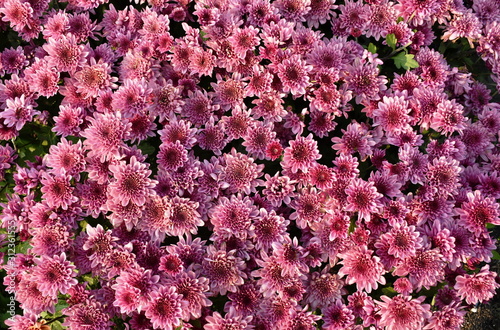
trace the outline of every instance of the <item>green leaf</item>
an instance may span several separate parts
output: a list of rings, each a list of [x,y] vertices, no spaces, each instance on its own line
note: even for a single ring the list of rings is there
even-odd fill
[[[67,328],[65,327],[63,327],[61,322],[59,321],[55,321],[51,323],[50,322],[51,330],[62,330]]]
[[[500,255],[495,249],[492,253],[493,255],[492,259],[495,260],[500,260]]]
[[[377,52],[377,48],[373,43],[369,43],[368,47],[368,51],[374,54],[378,53]]]
[[[393,287],[386,287],[382,288],[382,294],[383,294],[389,297],[392,297],[397,295],[397,293],[394,289]]]
[[[388,34],[386,37],[386,41],[387,45],[391,47],[394,51],[396,49],[397,39],[395,35],[396,34]]]
[[[398,23],[404,21],[404,18],[400,16],[399,18],[398,16],[396,23]]]
[[[412,54],[407,54],[404,52],[402,52],[391,58],[394,60],[395,65],[399,70],[399,68],[403,68],[406,70],[408,70],[412,68],[416,68],[420,65],[414,60],[414,55]]]

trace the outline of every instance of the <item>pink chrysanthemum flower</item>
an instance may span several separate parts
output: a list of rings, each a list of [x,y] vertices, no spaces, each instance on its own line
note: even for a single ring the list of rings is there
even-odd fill
[[[186,303],[186,307],[182,310],[182,319],[186,321],[191,318],[196,319],[200,318],[205,307],[212,306],[212,302],[207,298],[210,294],[209,280],[206,278],[198,275],[192,271],[182,271],[171,280],[169,284],[175,287],[177,292],[181,297],[182,300]]]
[[[269,174],[265,174],[265,181],[264,183],[265,187],[263,191],[263,195],[271,202],[274,207],[278,207],[284,202],[288,205],[290,202],[295,190],[295,181],[290,179],[288,176],[281,175],[278,171],[272,178]]]
[[[80,139],[76,144],[63,138],[62,138],[60,142],[56,145],[51,146],[49,152],[45,157],[46,165],[51,168],[54,174],[61,174],[63,171],[69,175],[79,179],[81,173],[85,168],[85,162],[82,142]]]
[[[489,270],[489,265],[485,265],[479,272],[472,275],[466,274],[462,276],[457,276],[454,288],[458,291],[458,295],[469,304],[475,304],[479,302],[484,302],[490,300],[494,295],[496,290],[500,285],[496,282],[497,273],[493,272]]]
[[[30,23],[30,19],[33,15],[33,9],[29,2],[22,2],[18,0],[8,0],[4,2],[0,11],[3,14],[2,21],[9,22],[12,27],[15,31],[20,31],[24,28]]]
[[[197,129],[192,127],[191,122],[182,120],[178,120],[176,116],[172,116],[169,121],[163,128],[157,132],[160,136],[161,142],[170,142],[174,143],[178,141],[187,149],[192,148],[196,144],[196,140],[195,136]]]
[[[226,80],[222,80],[222,77],[218,74],[217,83],[212,83],[212,87],[214,88],[217,99],[222,109],[227,110],[233,108],[238,108],[242,106],[245,93],[244,88],[245,84],[243,82],[240,74],[234,73],[231,78],[229,78]]]
[[[47,224],[39,228],[33,229],[32,238],[30,243],[32,246],[32,251],[34,254],[51,256],[60,254],[68,250],[72,242],[70,233],[67,227],[59,223],[49,225]]]
[[[403,96],[399,96],[389,97],[384,96],[383,101],[378,104],[378,108],[373,111],[374,122],[374,126],[379,125],[387,132],[395,132],[403,130],[409,127],[410,117],[409,118],[410,109],[407,102]]]
[[[380,199],[384,196],[378,192],[373,182],[367,182],[361,179],[357,178],[352,180],[350,185],[346,188],[347,200],[348,204],[345,209],[347,211],[358,212],[358,218],[370,221],[371,217],[371,213],[378,212],[382,206]]]
[[[321,158],[317,145],[317,143],[313,138],[312,134],[310,134],[306,137],[300,136],[294,140],[289,142],[290,146],[284,149],[284,154],[282,164],[285,167],[291,169],[292,173],[297,173],[298,169],[306,173],[313,165],[315,165],[317,160]]]
[[[411,282],[405,277],[401,277],[395,280],[394,283],[394,287],[395,291],[401,294],[406,296],[410,294],[413,290],[413,286]]]
[[[74,73],[78,67],[84,65],[87,54],[83,45],[78,45],[75,36],[71,34],[63,35],[57,39],[49,38],[46,44],[43,45],[43,49],[48,53],[47,59],[50,65],[56,68],[59,72],[66,71],[72,73]]]
[[[250,281],[237,288],[239,290],[237,292],[228,294],[229,301],[224,305],[224,310],[227,312],[232,309],[245,316],[251,315],[255,314],[255,310],[258,310],[262,301],[262,294],[260,293],[255,281]]]
[[[383,275],[385,272],[384,268],[378,256],[372,256],[373,252],[374,251],[368,250],[366,246],[362,246],[357,249],[352,249],[340,255],[344,259],[340,262],[343,266],[338,273],[341,277],[347,275],[346,282],[348,284],[356,283],[357,289],[360,290],[364,290],[369,293],[374,289],[378,289],[378,283],[384,285],[386,282]]]
[[[44,311],[48,311],[51,313],[55,313],[55,307],[54,307],[57,302],[57,297],[50,296],[42,293],[38,288],[38,284],[37,279],[25,274],[21,279],[18,285],[15,293],[15,297],[17,301],[21,304],[20,307],[27,313],[31,313],[37,315]]]
[[[60,207],[64,210],[67,210],[71,204],[77,202],[78,198],[73,193],[74,188],[71,184],[72,177],[63,170],[60,174],[56,175],[52,175],[46,172],[46,174],[42,177],[40,181],[42,184],[41,192],[43,193],[43,197],[49,206],[55,208]]]
[[[50,67],[47,61],[36,58],[34,63],[30,67],[25,70],[25,78],[29,85],[32,92],[46,97],[50,97],[54,95],[58,92],[59,88],[58,84],[60,79],[60,74],[54,67]]]
[[[177,328],[180,324],[183,309],[187,307],[186,302],[182,300],[182,296],[177,293],[175,287],[170,287],[163,286],[151,293],[151,296],[149,301],[145,308],[145,316],[151,320],[153,327],[158,328],[172,330]]]
[[[180,141],[176,141],[173,143],[168,141],[161,144],[159,150],[157,158],[159,168],[168,171],[174,171],[181,167],[184,163],[188,161],[188,153],[186,149],[181,145]]]
[[[39,258],[35,258],[36,265],[32,271],[32,279],[38,283],[38,288],[42,294],[52,297],[56,297],[58,292],[65,294],[67,293],[68,289],[77,284],[79,282],[75,279],[77,272],[75,271],[76,267],[66,260],[66,254],[63,252],[60,256],[48,257],[45,255]]]
[[[457,160],[444,157],[440,157],[439,159],[434,159],[432,163],[433,164],[429,163],[428,168],[426,175],[426,180],[428,185],[433,188],[443,196],[450,195],[455,195],[458,191],[459,186],[460,188],[459,175],[462,170]]]
[[[309,84],[309,74],[312,70],[312,66],[307,64],[299,55],[295,54],[286,57],[281,63],[276,65],[276,70],[277,74],[280,79],[283,86],[283,92],[287,93],[290,92],[294,96],[300,96],[306,94],[306,88]],[[298,0],[291,0],[296,1]]]
[[[371,6],[358,2],[350,1],[346,1],[344,5],[340,5],[339,9],[341,13],[338,18],[340,26],[343,30],[347,30],[352,36],[357,37],[364,33],[365,27],[369,21],[371,14]]]
[[[250,198],[246,197],[244,198],[239,194],[236,196],[231,196],[231,198],[222,197],[219,201],[218,204],[211,209],[209,217],[214,227],[214,232],[221,234],[227,234],[236,236],[236,237],[244,239],[248,236],[251,222],[257,215],[258,211]]]
[[[143,78],[141,79],[125,79],[123,83],[113,95],[112,105],[113,109],[119,110],[125,118],[130,118],[137,114],[142,114],[149,105],[148,100],[149,96],[152,91],[149,87],[146,80]]]
[[[235,250],[227,252],[222,250],[218,250],[211,244],[207,249],[206,256],[203,260],[202,265],[202,272],[210,281],[210,287],[213,292],[217,292],[224,296],[228,292],[236,292],[238,286],[242,285],[247,276],[243,271],[245,264],[241,258],[234,256]]]
[[[91,65],[86,65],[80,70],[73,75],[76,81],[75,85],[78,93],[79,93],[85,98],[98,96],[99,92],[110,88],[114,88],[118,87],[114,84],[119,78],[110,76],[111,68],[109,64],[104,62],[95,63],[95,60],[91,60]]]
[[[99,223],[95,228],[90,226],[86,226],[86,232],[88,235],[85,239],[82,249],[87,252],[87,256],[92,263],[92,268],[104,262],[104,261],[113,249],[115,243],[113,243],[119,239],[111,235],[111,231],[109,230],[105,231],[103,227]]]
[[[61,105],[59,111],[58,116],[53,117],[55,124],[52,130],[56,135],[60,135],[64,137],[71,135],[77,136],[80,129],[80,127],[83,123],[83,110],[79,107],[75,107],[68,105],[67,106]]]
[[[63,309],[63,313],[67,316],[64,321],[63,326],[66,326],[71,329],[78,329],[85,328],[90,330],[105,329],[109,328],[114,323],[110,321],[110,315],[105,310],[102,304],[93,298],[89,298],[82,302]]]
[[[152,295],[158,291],[160,285],[158,284],[160,277],[159,275],[153,275],[151,270],[146,270],[143,268],[132,268],[127,271],[122,271],[116,280],[116,283],[111,287],[115,292],[116,299],[113,303],[113,306],[119,307],[122,313],[129,313],[138,310],[142,310],[150,304]]]
[[[256,99],[251,102],[256,105],[251,110],[253,117],[257,119],[261,117],[268,121],[277,122],[282,121],[287,114],[286,110],[283,106],[283,95],[275,92],[269,92],[267,93],[263,93]]]
[[[342,289],[344,284],[337,274],[332,274],[325,271],[321,272],[322,273],[314,272],[311,276],[306,291],[305,301],[310,305],[312,310],[319,308],[321,309],[325,308],[336,301],[341,300],[341,295],[344,290]]]
[[[333,137],[331,140],[333,143],[332,149],[339,151],[341,155],[342,154],[346,155],[351,154],[358,152],[362,159],[372,154],[372,147],[376,144],[371,133],[368,132],[368,129],[356,122],[353,122],[348,125],[346,130],[342,129],[342,137]]]
[[[398,258],[403,259],[407,257],[414,256],[419,249],[422,248],[422,239],[420,236],[419,232],[415,230],[415,226],[408,226],[403,223],[395,223],[392,228],[388,233],[382,234],[379,238],[380,242],[377,242],[375,245],[377,248],[382,246],[382,244],[389,246],[388,253]]]
[[[211,316],[206,317],[207,324],[205,324],[204,329],[209,330],[218,330],[229,329],[238,330],[253,329],[253,327],[250,323],[254,317],[250,315],[245,317],[241,315],[234,309],[230,309],[228,313],[223,317],[218,312],[214,312]]]
[[[119,158],[121,154],[119,150],[124,144],[124,139],[128,137],[129,131],[131,127],[130,123],[125,124],[122,120],[120,112],[103,114],[95,113],[94,116],[89,118],[89,126],[80,135],[85,138],[84,145],[89,151],[88,156],[100,156],[101,162],[115,158]]]
[[[353,91],[356,96],[356,103],[360,104],[369,100],[376,100],[380,99],[379,93],[387,89],[385,85],[387,82],[386,76],[379,76],[379,70],[375,63],[364,63],[358,58],[356,58],[353,64],[347,66],[347,75],[346,80],[349,88]]]
[[[453,132],[461,132],[465,128],[464,123],[465,119],[463,115],[463,106],[458,103],[454,100],[445,100],[437,105],[437,110],[434,114],[431,122],[430,127],[437,131],[442,132],[449,137]]]
[[[428,324],[422,330],[445,330],[460,329],[464,321],[464,317],[466,313],[459,307],[445,306],[444,308],[434,311],[428,321]]]
[[[237,28],[233,33],[228,39],[232,44],[235,52],[240,58],[245,58],[247,51],[253,51],[255,47],[259,45],[261,39],[258,37],[259,29],[252,26],[241,28]]]
[[[392,298],[386,296],[382,296],[381,301],[377,301],[377,304],[380,308],[381,319],[379,321],[379,326],[384,327],[388,330],[395,330],[422,329],[425,322],[431,315],[430,311],[430,306],[427,304],[422,304],[425,299],[425,295],[414,299],[410,296],[403,296],[399,295]]]
[[[5,108],[0,113],[0,118],[3,118],[3,124],[8,127],[15,127],[15,129],[19,131],[26,123],[32,121],[33,117],[37,114],[39,114],[39,111],[34,110],[30,100],[25,99],[25,95],[22,95],[18,98],[12,99],[10,98],[6,100],[5,104]]]
[[[261,176],[261,172],[264,166],[263,164],[256,164],[253,159],[243,154],[239,153],[233,148],[230,154],[224,154],[224,163],[222,166],[221,180],[229,185],[226,190],[230,193],[241,192],[248,194],[255,191],[257,186],[261,185],[263,181],[257,178]]]
[[[179,236],[179,237],[188,233],[196,234],[199,226],[203,226],[204,222],[201,218],[200,214],[198,211],[199,203],[189,199],[176,196],[170,202],[170,207],[171,209],[169,218],[165,225],[168,234],[172,236]]]
[[[264,159],[268,145],[273,141],[275,141],[276,136],[276,132],[274,132],[272,124],[265,124],[259,121],[255,126],[250,129],[248,129],[246,135],[243,137],[244,141],[242,144],[246,149],[249,155],[257,159]]]
[[[468,201],[462,204],[460,208],[456,210],[459,214],[462,225],[470,231],[476,234],[480,234],[486,231],[486,224],[491,223],[495,225],[500,225],[499,210],[499,206],[495,201],[495,200],[489,197],[484,197],[478,189],[477,191],[467,193],[467,197]]]
[[[290,315],[287,323],[286,323],[278,328],[279,330],[292,329],[317,329],[317,321],[321,319],[321,316],[313,314],[313,312],[308,310],[307,306],[303,308],[297,306],[291,309]]]
[[[397,266],[393,273],[398,276],[404,276],[409,275],[409,279],[416,291],[420,290],[422,286],[428,289],[444,279],[444,271],[445,263],[442,256],[437,249],[426,250],[422,249],[417,251],[416,254],[405,259]]]
[[[304,189],[297,194],[290,204],[290,207],[296,210],[289,216],[290,220],[295,220],[296,224],[298,228],[303,229],[312,226],[317,222],[324,216],[325,212],[324,205],[322,202],[321,197],[317,192],[316,188],[311,188],[309,189]]]
[[[186,117],[192,123],[197,127],[204,125],[209,121],[215,111],[219,110],[219,105],[215,105],[212,100],[209,94],[205,92],[197,91],[195,93],[189,92],[181,111],[182,115]]]
[[[467,38],[471,47],[474,48],[474,42],[480,39],[482,30],[482,25],[478,18],[476,14],[470,10],[467,10],[459,15],[455,15],[447,27],[441,38],[444,42],[450,40],[454,42],[460,38]]]
[[[340,300],[337,300],[328,307],[322,310],[323,318],[324,322],[323,329],[330,330],[337,330],[348,329],[354,325],[355,318],[352,311]]]

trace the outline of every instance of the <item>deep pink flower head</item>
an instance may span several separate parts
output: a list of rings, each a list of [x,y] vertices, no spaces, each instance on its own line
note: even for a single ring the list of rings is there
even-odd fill
[[[479,272],[472,275],[466,274],[462,276],[457,276],[454,288],[458,291],[458,295],[469,304],[475,304],[479,302],[487,301],[494,296],[496,289],[500,287],[500,284],[496,282],[497,273],[493,272],[489,270],[489,265],[485,265]]]
[[[120,202],[122,206],[126,206],[130,202],[140,206],[144,205],[149,195],[154,193],[154,188],[157,183],[155,180],[149,179],[151,172],[148,168],[147,164],[138,161],[135,156],[131,156],[129,165],[122,161],[119,165],[110,165],[109,168],[113,175],[115,181],[111,182],[108,188],[108,192],[111,198],[115,199]]]
[[[182,296],[177,293],[175,287],[171,287],[161,286],[159,289],[154,291],[151,295],[150,301],[145,308],[145,316],[150,319],[155,328],[168,329],[175,329],[180,325],[183,309],[187,307],[187,302],[182,300]]]
[[[464,227],[477,235],[486,231],[486,224],[490,223],[496,225],[500,225],[499,210],[499,204],[495,202],[495,200],[489,197],[484,197],[479,190],[474,190],[476,191],[467,193],[467,197],[468,201],[462,204],[460,208],[456,210],[460,215],[460,221]]]
[[[345,191],[348,196],[347,199],[348,204],[345,209],[348,211],[358,212],[358,218],[370,221],[372,213],[378,212],[382,206],[380,199],[384,196],[376,191],[377,190],[372,182],[367,182],[359,178],[355,178],[348,186]]]
[[[317,145],[317,143],[313,138],[312,134],[310,134],[306,137],[299,136],[294,140],[289,142],[290,146],[285,149],[282,163],[283,167],[290,168],[293,173],[297,173],[298,170],[300,170],[307,173],[309,169],[315,165],[317,160],[321,158]]]
[[[407,330],[411,329],[413,330],[422,329],[425,322],[430,316],[430,305],[426,304],[422,304],[425,299],[425,295],[415,299],[410,296],[403,296],[399,295],[392,298],[386,296],[382,296],[381,301],[377,301],[377,303],[380,307],[380,313],[382,316],[379,322],[379,326],[385,327],[388,330]]]
[[[38,283],[38,288],[42,294],[53,297],[57,297],[58,292],[66,294],[68,290],[79,282],[75,278],[77,273],[75,269],[77,268],[66,260],[66,255],[64,252],[59,256],[50,257],[44,256],[35,259],[36,265],[32,271],[32,279]]]
[[[373,256],[373,251],[368,250],[366,246],[362,246],[359,248],[350,250],[340,255],[344,259],[340,262],[343,266],[338,273],[341,277],[347,275],[346,282],[348,284],[356,284],[358,290],[366,290],[369,294],[374,289],[378,289],[378,283],[383,285],[387,282],[384,277],[385,270],[378,256]]]

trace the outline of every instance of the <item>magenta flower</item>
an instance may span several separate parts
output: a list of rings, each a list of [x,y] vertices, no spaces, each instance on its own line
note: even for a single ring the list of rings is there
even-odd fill
[[[43,197],[49,206],[55,208],[60,207],[64,210],[67,210],[71,204],[78,201],[78,197],[73,194],[74,188],[71,184],[71,176],[67,174],[62,170],[61,174],[57,175],[52,175],[46,172],[45,176],[41,178],[40,182],[43,184],[41,190],[43,194]]]
[[[145,308],[145,316],[150,319],[152,324],[155,328],[168,329],[174,329],[180,325],[183,309],[187,307],[187,303],[182,300],[182,296],[177,293],[175,287],[171,287],[161,286],[160,288],[151,294],[150,300]]]
[[[468,230],[476,234],[480,234],[486,231],[486,224],[491,223],[495,225],[500,225],[499,212],[498,210],[499,206],[491,197],[483,197],[480,191],[476,190],[467,194],[468,201],[462,204],[461,208],[456,210],[460,215],[460,221]]]
[[[317,160],[321,158],[317,145],[317,143],[313,138],[312,134],[310,134],[306,137],[299,136],[294,140],[289,142],[290,146],[285,149],[282,163],[284,168],[290,168],[293,173],[297,173],[298,169],[304,172],[308,172],[309,168],[313,167],[316,163]]]
[[[343,266],[338,273],[341,277],[347,275],[346,280],[346,284],[351,284],[356,283],[357,289],[360,290],[365,290],[369,293],[374,289],[378,289],[378,283],[383,285],[387,282],[384,277],[385,270],[378,256],[373,256],[373,251],[368,250],[366,246],[362,246],[357,249],[352,249],[340,255],[344,259],[340,262]]]
[[[457,276],[454,288],[458,291],[458,295],[469,304],[476,304],[476,303],[490,300],[494,295],[497,288],[500,287],[496,280],[497,274],[489,270],[489,265],[485,265],[479,272],[472,275],[466,274],[462,276]]]
[[[57,297],[57,292],[59,292],[65,295],[70,288],[78,283],[77,279],[75,279],[77,272],[75,271],[76,267],[66,260],[66,255],[64,252],[59,256],[50,257],[44,256],[35,259],[36,266],[32,269],[32,279],[38,283],[38,288],[42,294],[52,297]]]
[[[357,178],[352,180],[350,185],[346,188],[347,200],[348,204],[345,209],[348,211],[358,212],[358,218],[370,221],[372,213],[378,212],[382,205],[380,200],[383,196],[379,193],[372,182],[367,182],[361,179]]]
[[[430,305],[426,304],[422,304],[425,299],[425,295],[415,299],[410,296],[403,296],[399,295],[392,298],[386,296],[382,296],[381,301],[377,301],[377,303],[380,307],[381,318],[378,325],[384,327],[389,330],[393,330],[422,329],[422,328],[426,321],[431,316],[430,309]]]
[[[110,197],[120,202],[124,206],[131,202],[140,206],[144,205],[149,195],[154,193],[153,189],[157,183],[155,180],[149,179],[151,172],[146,164],[138,161],[135,156],[131,156],[129,164],[122,162],[118,165],[110,165],[109,168],[115,179],[108,187],[108,193]]]

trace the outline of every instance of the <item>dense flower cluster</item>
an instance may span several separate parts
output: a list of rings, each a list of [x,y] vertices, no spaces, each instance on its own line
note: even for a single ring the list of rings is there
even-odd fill
[[[16,42],[0,51],[0,176],[5,197],[1,205],[2,247],[15,242],[19,253],[12,256],[2,249],[4,281],[24,312],[5,321],[13,330],[46,329],[55,321],[70,329],[313,329],[460,329],[465,313],[475,304],[491,300],[500,284],[497,274],[489,268],[498,241],[489,231],[500,224],[500,104],[494,101],[500,85],[500,5],[499,1],[405,0],[390,1],[270,0],[150,0],[118,8],[104,0],[69,0],[63,3],[46,0],[0,0],[0,29]],[[15,240],[4,232],[15,228]]]

